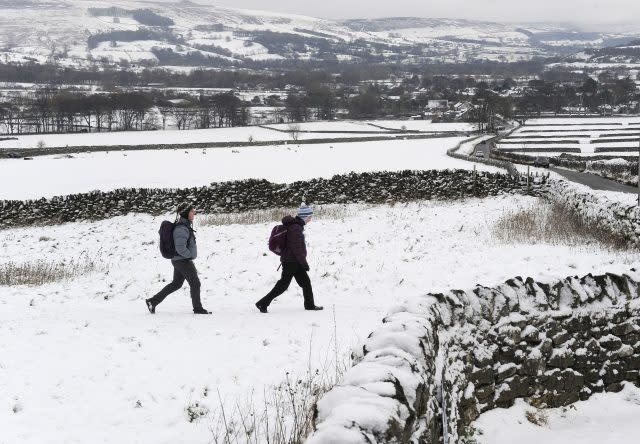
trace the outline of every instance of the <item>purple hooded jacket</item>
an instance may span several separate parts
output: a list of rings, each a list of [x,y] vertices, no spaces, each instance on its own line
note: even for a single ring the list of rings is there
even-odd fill
[[[308,268],[307,259],[307,253],[305,239],[303,231],[305,223],[301,218],[290,216],[286,216],[282,219],[282,223],[287,229],[287,240],[286,247],[281,256],[281,262],[286,263],[294,262]]]

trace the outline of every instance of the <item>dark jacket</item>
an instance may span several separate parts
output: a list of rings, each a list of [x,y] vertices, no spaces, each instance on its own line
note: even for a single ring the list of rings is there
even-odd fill
[[[281,262],[286,263],[294,262],[308,268],[307,257],[307,252],[304,233],[304,229],[305,221],[298,217],[287,216],[282,219],[282,223],[287,229],[287,238],[286,247],[281,257]]]
[[[175,245],[176,255],[172,259],[173,261],[195,259],[197,256],[197,247],[195,235],[191,223],[186,219],[181,216],[178,222],[177,222],[173,232],[174,243]]]

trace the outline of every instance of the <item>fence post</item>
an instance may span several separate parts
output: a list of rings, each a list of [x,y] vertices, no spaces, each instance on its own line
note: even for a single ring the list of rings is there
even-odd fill
[[[527,189],[527,193],[529,193],[530,189],[530,167],[531,166],[527,165],[527,179],[526,183]]]
[[[473,191],[474,197],[476,194],[476,164],[474,164],[473,167]]]

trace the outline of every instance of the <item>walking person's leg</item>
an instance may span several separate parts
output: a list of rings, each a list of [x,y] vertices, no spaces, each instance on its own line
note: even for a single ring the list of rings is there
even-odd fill
[[[200,295],[201,285],[196,268],[193,261],[180,261],[179,269],[182,274],[189,284],[193,310],[196,313],[204,313],[209,314],[209,312],[203,308]]]
[[[301,267],[300,267],[294,275],[294,277],[298,285],[302,288],[303,292],[304,302],[304,308],[308,310],[315,310],[322,309],[322,307],[316,306],[314,302],[313,292],[311,283],[310,278],[307,272]]]
[[[281,277],[270,292],[256,303],[256,305],[261,311],[266,312],[266,310],[273,300],[287,290],[296,271],[299,267],[299,265],[295,263],[282,263],[282,273]]]
[[[181,288],[184,283],[185,279],[183,275],[176,266],[176,262],[172,261],[172,264],[174,269],[173,276],[173,280],[168,284],[159,292],[151,298],[146,300],[147,306],[151,313],[155,313],[155,307],[161,303],[168,295],[176,291]]]

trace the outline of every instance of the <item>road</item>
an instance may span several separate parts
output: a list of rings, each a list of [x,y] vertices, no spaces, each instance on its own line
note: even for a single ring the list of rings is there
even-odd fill
[[[551,167],[550,171],[554,172],[571,181],[588,186],[593,189],[598,190],[621,192],[634,194],[638,194],[638,188],[622,184],[615,181],[604,178],[595,174],[579,172],[565,169]]]

